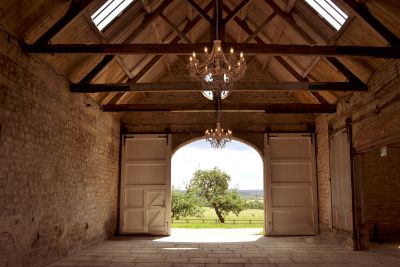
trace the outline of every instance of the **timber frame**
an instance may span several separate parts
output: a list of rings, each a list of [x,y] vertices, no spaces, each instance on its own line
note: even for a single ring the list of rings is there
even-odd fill
[[[236,106],[232,110],[265,110],[265,112],[291,112],[307,113],[332,112],[334,104],[330,104],[320,92],[324,91],[337,92],[368,91],[367,85],[342,62],[341,58],[367,58],[400,59],[399,39],[372,14],[365,3],[358,3],[353,0],[339,2],[351,11],[349,20],[336,35],[334,40],[327,40],[325,44],[319,44],[317,38],[299,26],[292,14],[296,6],[296,1],[290,1],[285,11],[272,0],[263,0],[264,5],[273,10],[261,24],[252,26],[239,15],[254,1],[243,0],[231,9],[225,1],[210,1],[204,7],[192,0],[184,0],[194,11],[193,17],[183,27],[175,24],[168,16],[166,12],[174,1],[163,1],[153,10],[147,1],[141,1],[145,14],[140,24],[121,43],[109,43],[103,38],[101,33],[97,33],[102,42],[101,44],[57,44],[50,43],[53,37],[90,7],[90,1],[72,0],[69,8],[62,18],[32,44],[23,44],[24,52],[33,55],[62,55],[69,54],[86,56],[95,55],[104,57],[78,82],[71,84],[70,89],[73,93],[114,94],[106,99],[110,100],[100,104],[103,111],[171,111],[194,110],[195,105],[171,104],[172,108],[163,103],[149,105],[137,103],[118,104],[127,93],[177,93],[201,91],[199,84],[188,82],[140,82],[165,56],[174,55],[184,61],[182,55],[189,55],[194,51],[200,54],[205,46],[212,47],[212,43],[196,43],[187,35],[201,23],[207,22],[209,26],[210,41],[215,39],[215,27],[219,24],[223,49],[227,50],[231,47],[238,51],[242,51],[251,61],[258,56],[270,56],[267,67],[273,58],[295,81],[260,82],[247,81],[236,85],[235,91],[248,93],[257,92],[302,92],[314,99],[317,103],[274,103],[260,103],[252,108],[244,104]],[[391,46],[351,45],[337,45],[337,41],[355,17],[360,18],[388,42]],[[284,26],[298,32],[303,44],[275,44],[276,40],[266,40],[262,35],[263,29],[277,19],[281,20]],[[165,44],[161,38],[159,43],[136,43],[138,38],[160,18],[177,35]],[[92,83],[96,77],[112,64],[115,58],[128,76],[126,82],[114,83]],[[328,81],[320,82],[308,74],[324,58],[332,68],[340,72],[347,80]],[[152,57],[134,76],[120,57],[126,55],[143,55]],[[315,58],[308,69],[302,74],[286,56],[298,56]],[[228,35],[227,27],[233,24],[249,36],[242,42],[225,42],[226,38],[235,39]],[[320,31],[312,25],[309,25],[316,32]],[[208,110],[207,105],[197,108]]]

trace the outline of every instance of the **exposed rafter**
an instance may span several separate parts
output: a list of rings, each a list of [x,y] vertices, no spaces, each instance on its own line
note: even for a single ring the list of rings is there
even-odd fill
[[[138,82],[153,66],[155,66],[162,57],[162,55],[156,55],[145,67],[141,69],[137,75],[132,79],[128,79],[128,84],[134,84]],[[187,23],[181,33],[184,35],[186,34],[192,29],[199,23],[201,19],[201,18],[200,14],[192,20]],[[118,93],[107,103],[109,103],[113,104],[118,102],[120,98],[125,94],[123,93]],[[171,44],[176,44],[181,40],[180,36],[176,36],[171,42]],[[205,7],[205,11],[208,12],[213,6],[211,2],[210,4]]]
[[[357,3],[356,1],[352,0],[347,0],[343,2],[345,3],[360,17],[366,22],[378,33],[384,38],[393,46],[400,46],[400,39],[386,27],[377,19],[375,18],[369,10],[365,3],[363,4]]]
[[[251,2],[251,0],[242,0],[240,4],[238,5],[224,18],[223,23],[225,24],[227,23],[239,13],[245,6]]]
[[[208,17],[207,11],[203,10],[194,0],[186,0],[199,14],[200,15],[205,19],[212,24],[214,21],[209,15]]]
[[[39,38],[37,40],[34,44],[43,44],[47,43],[61,30],[67,25],[85,9],[92,1],[88,0],[72,0],[70,5],[68,9],[62,18],[59,20],[49,29]]]
[[[167,83],[134,83],[107,84],[75,84],[71,85],[70,90],[77,93],[89,93],[112,92],[197,92],[201,90],[201,86],[197,83],[193,82]],[[364,84],[355,82],[283,82],[263,83],[247,82],[245,83],[238,83],[235,88],[235,91],[322,91],[326,90],[333,91],[367,91],[368,87]]]
[[[173,24],[171,20],[169,20],[166,16],[161,13],[160,16],[174,31],[174,32],[178,34],[178,36],[182,39],[187,43],[189,44],[192,43],[190,39],[180,30],[179,29],[176,25]]]
[[[194,51],[202,52],[205,46],[212,47],[211,43],[185,44],[147,44],[65,44],[43,45],[27,45],[23,48],[27,54],[77,54],[100,55],[139,55],[164,55],[168,54],[181,55],[189,55]],[[342,56],[352,57],[353,56],[358,57],[362,56],[366,57],[387,58],[400,58],[400,48],[394,47],[358,46],[342,46],[330,45],[326,46],[318,45],[294,45],[276,44],[232,43],[223,43],[221,48],[228,50],[232,47],[237,51],[241,51],[248,55],[264,54],[273,55],[290,55],[313,56],[329,56],[333,57]]]
[[[149,25],[154,22],[155,19],[168,7],[171,2],[172,1],[164,1],[154,12],[150,14],[146,14],[143,19],[141,24],[125,39],[124,43],[129,43],[133,40],[144,31],[147,27]],[[111,56],[107,56],[92,69],[80,82],[83,83],[87,83],[89,82],[95,77],[114,59],[114,55],[109,55]]]
[[[278,61],[278,63],[282,65],[297,81],[302,82],[306,82],[309,80],[306,78],[304,78],[289,64],[287,62],[283,57],[279,56],[275,56],[274,58]],[[246,40],[250,40],[254,37],[258,44],[265,44],[265,42],[252,31],[245,22],[241,21],[239,18],[235,18],[235,20],[239,25],[241,27],[248,33],[250,37]],[[319,103],[323,104],[327,104],[327,101],[317,92],[312,92],[312,96],[316,98]],[[279,7],[277,7],[273,6],[274,11],[271,16],[271,18],[275,13],[276,12],[281,16],[279,17],[286,16],[286,14],[282,14],[282,12]],[[292,22],[289,20],[285,21],[289,24]],[[280,9],[276,11],[275,12],[275,9]],[[251,39],[249,38],[252,37]]]
[[[272,104],[258,103],[221,103],[220,109],[221,111],[240,112],[254,111],[258,112],[263,111],[267,113],[332,113],[336,112],[336,105],[320,104],[311,104],[289,103],[276,103]],[[212,103],[191,103],[169,104],[164,104],[159,103],[155,104],[131,104],[109,105],[102,106],[103,111],[110,112],[124,112],[128,111],[149,112],[164,112],[181,111],[190,112],[188,111],[197,112],[206,112],[215,111],[215,105]]]

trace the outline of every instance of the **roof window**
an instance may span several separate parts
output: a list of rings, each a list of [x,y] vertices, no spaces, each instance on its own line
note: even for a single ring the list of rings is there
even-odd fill
[[[93,22],[100,31],[101,31],[108,25],[126,9],[134,0],[107,0],[91,17],[91,18]]]
[[[306,0],[307,3],[313,8],[332,26],[337,30],[339,30],[343,25],[348,17],[348,15],[344,13],[341,9],[330,0]]]

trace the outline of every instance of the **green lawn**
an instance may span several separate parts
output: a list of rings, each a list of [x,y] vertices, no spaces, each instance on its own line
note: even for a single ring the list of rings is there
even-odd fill
[[[233,214],[229,214],[225,219],[226,220],[225,224],[219,223],[218,218],[215,213],[213,209],[204,207],[203,209],[204,211],[203,216],[199,218],[195,217],[182,218],[179,220],[173,220],[172,227],[175,228],[256,228],[263,227],[264,214],[263,210],[250,209],[243,211],[237,216]]]

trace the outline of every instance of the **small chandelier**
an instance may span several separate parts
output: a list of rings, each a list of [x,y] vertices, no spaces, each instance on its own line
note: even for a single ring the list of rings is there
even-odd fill
[[[234,83],[243,78],[247,67],[242,51],[238,58],[234,53],[233,47],[230,49],[230,53],[228,57],[225,57],[221,45],[221,40],[219,40],[218,23],[218,0],[217,0],[216,6],[217,10],[216,12],[217,16],[216,21],[216,40],[213,41],[214,45],[210,53],[208,53],[208,48],[204,47],[204,54],[200,55],[200,59],[197,58],[195,51],[190,57],[188,66],[191,78],[196,81],[200,82],[203,95],[212,101],[214,95],[220,95],[222,99],[226,98],[230,92],[234,89]]]
[[[219,101],[221,97],[221,95],[217,95],[217,119],[216,128],[214,129],[207,129],[205,132],[205,137],[206,141],[210,143],[212,148],[217,149],[222,149],[228,143],[232,140],[232,131],[228,129],[226,132],[221,126],[219,116]]]

